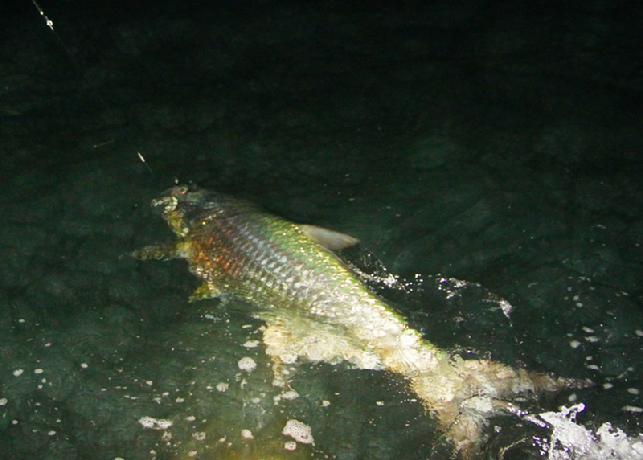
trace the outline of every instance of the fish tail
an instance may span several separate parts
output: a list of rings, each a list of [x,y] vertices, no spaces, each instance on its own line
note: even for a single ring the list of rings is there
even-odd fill
[[[515,396],[536,395],[543,392],[554,392],[570,389],[586,388],[592,385],[592,381],[558,377],[544,373],[530,372],[523,369],[515,369],[501,363],[489,360],[467,360],[457,357],[452,357],[434,368],[409,377],[411,388],[421,400],[427,410],[434,414],[441,430],[453,445],[458,457],[462,459],[478,458],[481,446],[486,439],[484,431],[490,417],[503,412],[515,413],[517,408],[509,402]]]

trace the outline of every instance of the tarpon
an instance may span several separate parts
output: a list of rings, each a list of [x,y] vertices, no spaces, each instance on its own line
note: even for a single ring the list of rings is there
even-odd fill
[[[203,282],[189,299],[196,300],[231,295],[257,306],[256,315],[264,321],[263,339],[267,353],[273,363],[274,385],[286,386],[291,382],[287,367],[298,361],[347,362],[360,369],[382,369],[404,377],[425,408],[436,417],[439,426],[462,458],[475,456],[484,437],[483,431],[490,416],[513,409],[510,402],[512,397],[534,395],[539,392],[586,386],[585,382],[517,369],[491,360],[466,360],[435,346],[409,325],[404,317],[368,288],[335,252],[358,242],[356,238],[331,230],[309,225],[300,225],[272,215],[247,202],[193,187],[175,186],[153,201],[152,206],[160,212],[178,238],[177,242],[162,246],[149,246],[133,253],[140,259],[185,258],[190,270]]]

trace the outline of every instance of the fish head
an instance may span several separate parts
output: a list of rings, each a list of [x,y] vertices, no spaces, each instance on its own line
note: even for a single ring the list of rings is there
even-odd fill
[[[204,204],[207,200],[207,196],[212,195],[212,192],[207,192],[195,186],[178,185],[165,190],[159,198],[152,200],[152,207],[161,211],[162,215],[179,210],[185,213],[193,208],[202,208]]]
[[[183,237],[187,236],[191,226],[191,222],[196,214],[201,213],[206,206],[208,193],[199,189],[195,186],[178,185],[168,189],[151,202],[152,207],[159,212],[168,223],[171,228],[178,236]]]
[[[228,217],[255,210],[254,206],[242,200],[235,199],[224,194],[208,191],[193,185],[177,185],[168,189],[157,198],[151,201],[152,207],[160,213],[177,236],[186,237],[191,229],[202,225],[207,222],[220,218]]]

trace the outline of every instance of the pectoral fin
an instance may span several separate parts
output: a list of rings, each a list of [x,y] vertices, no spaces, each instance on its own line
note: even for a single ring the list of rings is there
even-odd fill
[[[181,257],[181,253],[176,243],[170,243],[172,244],[146,246],[130,253],[131,256],[137,259],[145,261],[146,260],[169,260]]]
[[[317,226],[311,225],[299,225],[299,227],[306,236],[332,251],[338,251],[355,245],[359,243],[359,240],[349,235],[332,230]]]
[[[220,296],[224,293],[214,286],[206,282],[204,282],[191,294],[188,300],[190,303],[202,300],[215,298]]]

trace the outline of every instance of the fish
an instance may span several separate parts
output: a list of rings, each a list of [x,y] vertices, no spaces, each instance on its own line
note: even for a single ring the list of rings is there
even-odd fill
[[[289,367],[300,362],[348,363],[351,367],[384,371],[401,376],[422,405],[435,419],[439,428],[452,445],[456,455],[463,459],[475,458],[481,451],[490,417],[503,413],[517,413],[516,397],[534,397],[541,393],[589,386],[592,382],[515,368],[492,360],[465,359],[435,345],[410,325],[403,315],[369,288],[337,253],[360,242],[357,238],[326,228],[292,222],[274,215],[249,202],[194,186],[176,185],[152,201],[152,207],[158,211],[176,236],[177,240],[168,244],[147,246],[131,254],[139,260],[186,259],[189,270],[202,282],[190,297],[190,301],[231,296],[256,307],[255,316],[264,322],[262,337],[266,353],[272,362],[273,385],[289,389],[292,379]]]

